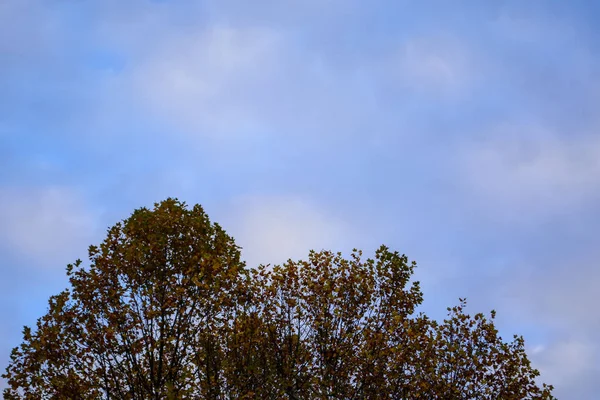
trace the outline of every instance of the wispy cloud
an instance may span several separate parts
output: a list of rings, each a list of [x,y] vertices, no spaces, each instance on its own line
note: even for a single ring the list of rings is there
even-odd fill
[[[84,256],[89,241],[95,232],[94,215],[90,213],[79,194],[72,189],[61,187],[50,187],[46,188],[3,188],[0,192],[0,218],[3,222],[0,228],[0,236],[6,252],[11,251],[23,259],[29,259],[42,266],[63,269],[67,262],[72,262],[75,255]]]
[[[557,388],[566,387],[570,388],[569,395],[579,398],[591,398],[588,394],[595,393],[600,389],[600,386],[594,378],[600,371],[600,366],[597,361],[598,357],[598,347],[596,343],[589,341],[582,341],[574,339],[552,342],[548,347],[540,348],[532,353],[532,360],[537,366],[545,380],[552,382]]]
[[[449,35],[437,35],[439,36],[410,38],[402,44],[392,76],[399,80],[403,86],[431,96],[437,96],[462,97],[469,90],[472,83],[476,78],[477,71],[463,43],[458,39]]]
[[[330,250],[347,252],[351,250],[352,242],[358,239],[356,228],[343,221],[332,216],[332,212],[310,200],[299,196],[259,196],[247,196],[234,200],[228,208],[231,214],[224,220],[237,242],[243,248],[242,255],[250,267],[255,267],[261,264],[280,264],[290,259],[297,260],[306,258],[310,250]]]
[[[277,72],[276,67],[284,57],[283,48],[277,33],[266,29],[242,29],[223,26],[212,26],[187,35],[177,36],[170,42],[157,46],[152,58],[143,61],[131,71],[134,89],[142,101],[146,101],[151,110],[169,119],[180,130],[217,139],[241,134],[256,133],[267,123],[266,116],[261,114],[266,110],[255,109],[264,98],[268,78]],[[253,106],[252,96],[258,100]]]
[[[545,217],[578,207],[589,205],[600,197],[600,138],[594,134],[582,134],[562,135],[537,124],[513,125],[505,124],[496,128],[485,138],[469,144],[464,154],[463,172],[469,189],[482,200],[477,204],[489,206],[501,219],[507,217],[518,218],[524,215]]]

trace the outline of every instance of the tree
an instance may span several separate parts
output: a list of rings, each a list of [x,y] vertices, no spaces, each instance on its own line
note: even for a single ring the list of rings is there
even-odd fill
[[[218,224],[212,223],[198,204],[191,209],[177,200],[167,199],[150,210],[143,207],[110,229],[102,245],[89,247],[89,266],[79,260],[66,268],[72,288],[50,298],[48,313],[38,320],[36,330],[24,327],[22,344],[13,350],[5,375],[9,386],[4,392],[4,399],[94,399],[234,399],[360,399],[552,399],[552,387],[534,383],[539,373],[529,365],[521,336],[506,344],[498,335],[492,320],[478,314],[472,317],[464,313],[465,302],[449,310],[449,318],[440,324],[415,310],[423,300],[418,282],[410,282],[416,265],[403,256],[382,246],[372,259],[363,260],[361,251],[354,250],[349,260],[327,251],[311,252],[307,261],[289,261],[281,266],[248,269],[240,259],[240,249]]]
[[[25,327],[23,344],[13,352],[6,375],[10,388],[5,391],[5,398],[113,398],[117,399],[178,398],[199,394],[208,398],[218,398],[221,379],[222,337],[225,326],[232,319],[236,302],[247,286],[248,274],[239,258],[239,249],[217,224],[212,224],[199,205],[188,211],[182,203],[170,199],[156,205],[153,211],[143,208],[135,211],[130,218],[112,227],[100,247],[91,246],[89,250],[90,266],[85,269],[80,261],[66,267],[72,288],[50,299],[48,314],[38,321],[36,333]]]

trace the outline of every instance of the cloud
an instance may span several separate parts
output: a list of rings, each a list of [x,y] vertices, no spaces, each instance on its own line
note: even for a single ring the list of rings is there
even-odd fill
[[[3,222],[0,228],[0,236],[5,245],[24,259],[30,259],[48,267],[57,266],[63,268],[66,262],[73,262],[76,254],[83,257],[94,233],[94,217],[87,209],[81,197],[74,190],[63,187],[48,187],[44,188],[0,188],[0,218]]]
[[[598,347],[593,343],[571,339],[556,342],[547,347],[543,347],[539,348],[534,352],[532,357],[539,366],[540,371],[546,380],[558,386],[562,386],[571,383],[589,372],[595,365],[594,355]]]
[[[155,57],[138,65],[132,76],[134,89],[138,95],[153,111],[170,119],[180,129],[193,131],[198,134],[223,135],[231,136],[238,132],[256,131],[260,116],[248,97],[250,95],[261,97],[261,88],[277,63],[280,43],[277,34],[268,29],[254,28],[243,29],[224,26],[212,26],[189,35],[175,38],[164,47],[156,49]]]
[[[319,251],[323,249],[348,252],[352,247],[351,241],[356,237],[354,229],[347,223],[332,216],[332,213],[311,201],[297,196],[246,196],[237,199],[231,203],[229,217],[224,220],[223,224],[232,235],[236,238],[236,242],[243,248],[242,256],[251,268],[259,264],[276,264],[284,262],[290,259],[306,259],[310,250]]]
[[[505,278],[504,283],[497,286],[505,300],[517,314],[521,314],[523,318],[534,322],[540,326],[550,329],[563,338],[567,336],[572,337],[576,332],[580,340],[592,340],[596,338],[596,333],[600,328],[600,310],[587,305],[600,303],[600,293],[597,289],[600,284],[600,272],[598,268],[599,255],[597,250],[593,251],[588,250],[581,254],[577,255],[565,245],[564,251],[554,251],[563,255],[557,255],[548,250],[547,257],[541,257],[534,263],[521,263],[509,273],[510,279]],[[537,265],[544,265],[543,269]]]
[[[504,321],[503,328],[523,334],[530,348],[528,352],[534,367],[541,371],[540,381],[552,384],[557,388],[557,398],[569,398],[594,399],[590,394],[598,392],[598,381],[592,378],[600,373],[600,351],[597,340],[597,333],[600,328],[600,311],[592,305],[600,303],[600,293],[597,289],[600,284],[600,272],[598,268],[599,252],[583,246],[580,254],[567,243],[556,243],[557,249],[546,248],[544,255],[522,256],[523,260],[512,265],[487,286],[487,293],[510,319]]]
[[[556,341],[547,346],[542,346],[531,352],[531,358],[533,365],[541,372],[540,381],[549,383],[557,388],[555,394],[559,398],[595,399],[600,387],[595,379],[600,371],[600,354],[596,343],[589,341],[584,341],[571,338],[569,339]]]
[[[392,65],[396,71],[390,71],[402,84],[417,91],[430,95],[449,95],[456,96],[464,94],[475,77],[476,70],[471,65],[473,61],[467,51],[466,45],[457,38],[450,35],[439,35],[430,37],[416,37],[410,38],[404,42]]]
[[[462,178],[467,190],[478,199],[487,211],[492,211],[502,218],[519,218],[525,213],[530,216],[546,216],[565,211],[588,204],[600,196],[600,137],[590,134],[560,135],[547,128],[536,125],[505,125],[497,128],[484,139],[470,143],[462,154],[461,169]]]
[[[381,124],[381,111],[373,89],[372,63],[365,61],[350,43],[339,43],[344,37],[342,16],[354,13],[355,6],[337,1],[328,2],[325,10],[303,2],[292,1],[284,8],[266,3],[253,4],[245,15],[246,6],[233,3],[187,7],[187,13],[178,13],[162,4],[146,5],[136,12],[122,11],[116,16],[108,6],[104,11],[106,18],[98,25],[96,34],[126,61],[113,88],[139,106],[145,117],[159,122],[174,134],[182,134],[192,144],[214,142],[235,143],[240,140],[269,137],[293,138],[342,137]],[[305,18],[315,18],[313,29],[305,33]]]

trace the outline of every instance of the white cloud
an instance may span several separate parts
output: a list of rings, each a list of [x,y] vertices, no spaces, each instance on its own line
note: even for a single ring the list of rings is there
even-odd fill
[[[343,15],[355,13],[355,5],[344,2],[342,9],[339,1],[335,0],[324,9],[291,0],[288,7],[260,3],[252,5],[248,11],[253,18],[239,14],[248,6],[219,3],[202,8],[188,5],[186,16],[162,5],[145,5],[135,12],[128,7],[117,15],[111,15],[109,6],[103,13],[108,14],[98,26],[97,35],[106,46],[122,54],[127,61],[125,67],[111,87],[118,98],[126,97],[151,119],[157,120],[173,133],[184,134],[192,146],[199,138],[204,145],[208,141],[231,143],[239,139],[278,136],[314,137],[351,135],[359,130],[372,132],[382,119],[381,107],[375,94],[377,83],[373,63],[344,48],[342,53],[328,48],[340,38],[323,39],[323,35],[343,34],[335,29]],[[315,25],[307,32],[305,20],[298,15],[316,18]]]
[[[559,211],[579,206],[597,198],[600,194],[600,138],[596,135],[585,135],[561,137],[542,127],[535,126],[503,126],[490,133],[489,138],[477,143],[470,144],[462,155],[463,162],[461,171],[468,190],[480,200],[487,209],[496,212],[500,218],[509,217],[522,217],[524,211],[530,217]]]
[[[495,282],[495,288],[489,292],[500,293],[505,310],[510,310],[513,327],[526,326],[535,327],[535,331],[530,331],[534,338],[528,351],[534,367],[539,369],[541,373],[540,381],[554,385],[557,389],[557,398],[595,398],[585,396],[598,391],[591,386],[599,384],[592,378],[600,373],[600,351],[597,340],[597,333],[600,328],[600,310],[593,306],[600,303],[600,272],[597,267],[598,254],[597,250],[585,257],[573,258],[558,263],[548,262],[542,263],[544,268],[523,265],[506,272],[504,282]]]
[[[475,77],[475,70],[472,65],[473,61],[464,44],[456,38],[446,35],[447,36],[417,37],[409,39],[403,44],[399,52],[392,61],[391,66],[396,71],[390,71],[391,76],[395,76],[401,83],[415,90],[434,95],[446,95],[459,96],[467,89]]]
[[[91,214],[86,209],[81,198],[71,189],[60,187],[52,187],[41,189],[0,189],[0,218],[3,222],[0,226],[0,237],[3,243],[11,247],[18,252],[21,257],[33,259],[41,265],[51,267],[58,263],[60,268],[64,267],[64,262],[72,262],[76,258],[85,256],[87,247],[91,243],[89,238],[93,237],[94,221]]]
[[[261,96],[260,88],[277,62],[279,51],[279,40],[276,33],[267,29],[235,28],[224,26],[213,26],[187,35],[174,36],[163,48],[156,48],[154,56],[140,63],[132,74],[134,89],[151,110],[170,119],[181,129],[214,134],[231,135],[235,132],[251,130],[258,124],[255,107],[248,95]]]
[[[299,137],[342,136],[378,123],[379,113],[368,83],[370,77],[354,66],[344,70],[304,44],[290,32],[265,26],[252,26],[234,27],[220,22],[212,22],[203,27],[167,37],[136,62],[125,79],[132,85],[134,97],[178,131],[193,137],[207,138],[228,143],[235,139],[262,136],[295,136]]]
[[[318,250],[349,251],[352,247],[351,241],[355,238],[353,228],[343,221],[331,216],[331,212],[323,209],[313,202],[297,197],[287,196],[249,196],[238,199],[232,203],[229,217],[224,220],[224,225],[235,238],[237,243],[243,248],[242,255],[250,267],[260,264],[278,264],[290,259],[306,259],[310,250]]]
[[[550,327],[556,332],[578,332],[582,338],[593,339],[600,328],[600,310],[589,305],[600,303],[600,271],[598,267],[599,254],[593,251],[585,257],[569,257],[567,261],[563,261],[555,264],[546,262],[543,269],[525,265],[521,265],[511,275],[511,280],[506,282],[503,288],[503,294],[513,309],[523,314],[525,320],[535,321],[542,326]]]
[[[572,339],[556,341],[547,346],[540,348],[535,352],[531,352],[532,365],[540,371],[540,381],[551,384],[557,388],[556,396],[560,398],[565,398],[568,396],[574,396],[577,392],[590,394],[594,392],[588,387],[582,388],[582,385],[593,385],[594,379],[589,379],[600,372],[600,360],[598,352],[598,346],[592,342]]]

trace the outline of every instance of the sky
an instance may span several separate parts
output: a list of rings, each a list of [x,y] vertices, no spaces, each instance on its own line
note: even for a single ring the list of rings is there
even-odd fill
[[[47,311],[47,298],[67,287],[65,265],[87,255],[87,246],[102,242],[106,229],[138,208],[172,197],[201,206],[236,239],[249,266],[305,258],[310,250],[332,249],[348,255],[355,246],[369,255],[382,243],[418,262],[415,278],[421,282],[425,299],[422,310],[439,319],[464,296],[472,313],[496,310],[501,335],[523,334],[533,364],[561,399],[596,399],[600,389],[600,246],[597,232],[600,222],[600,3],[593,0],[468,1],[342,0],[161,0],[0,0],[0,321],[0,370],[5,368],[11,348],[20,344],[22,325],[31,325]]]

